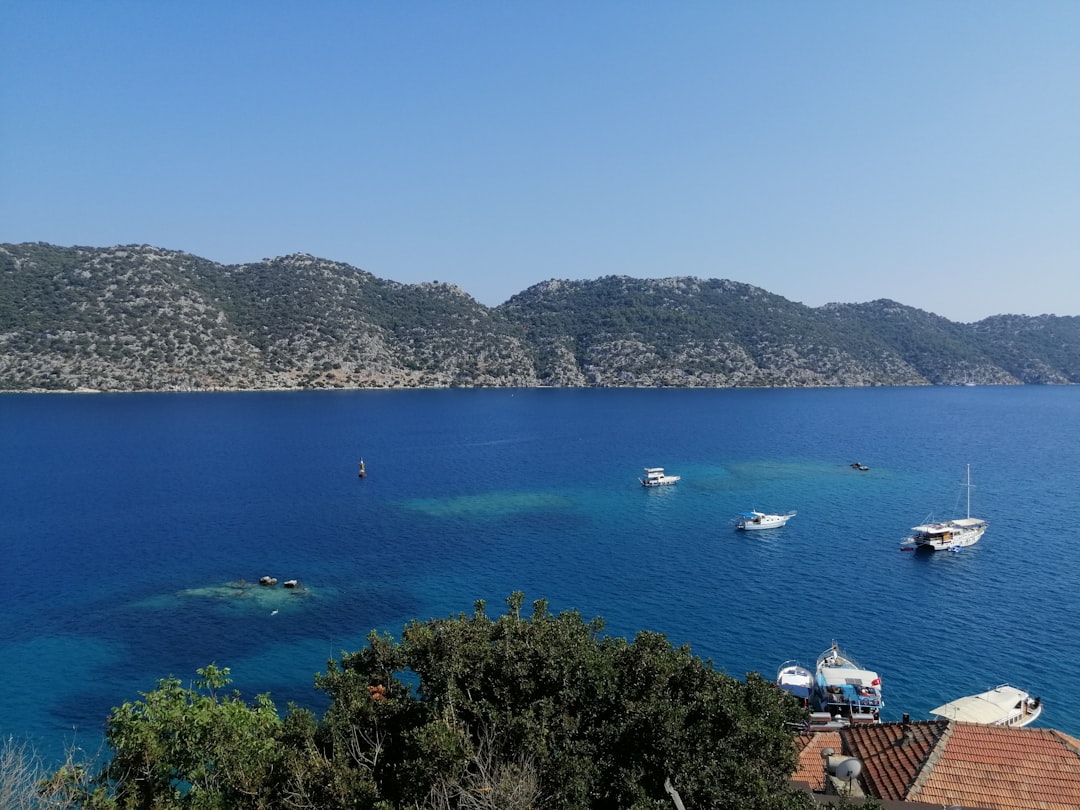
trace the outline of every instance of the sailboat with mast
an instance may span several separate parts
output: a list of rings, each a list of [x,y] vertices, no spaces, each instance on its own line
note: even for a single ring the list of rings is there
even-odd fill
[[[974,544],[982,537],[988,527],[988,521],[970,516],[970,510],[972,485],[971,481],[970,464],[968,464],[965,485],[967,496],[967,508],[966,517],[939,522],[926,523],[912,528],[912,533],[901,547],[904,550],[917,550],[921,549],[958,551]]]

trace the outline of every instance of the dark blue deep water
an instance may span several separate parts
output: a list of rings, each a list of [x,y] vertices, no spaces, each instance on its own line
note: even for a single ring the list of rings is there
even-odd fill
[[[1043,724],[1080,736],[1080,700],[1070,671],[1080,663],[1080,387],[958,387],[826,390],[528,390],[106,395],[12,395],[0,397],[0,561],[2,568],[0,735],[31,739],[48,758],[70,745],[97,746],[108,711],[172,674],[187,682],[208,662],[232,668],[237,689],[322,710],[312,676],[376,628],[398,635],[405,621],[467,613],[481,597],[496,616],[513,590],[604,621],[613,636],[658,630],[735,677],[756,670],[771,678],[784,659],[811,661],[833,641],[883,676],[887,719],[922,718],[942,702],[1008,681],[1044,697]],[[928,518],[960,515],[966,464],[973,472],[972,514],[990,520],[981,543],[958,554],[917,555],[898,550],[909,527]],[[783,530],[737,534],[733,517],[748,508],[799,512]],[[644,466],[662,466],[683,477],[678,486],[646,491],[636,481]],[[305,593],[228,586],[265,575],[298,579]],[[356,476],[361,456],[370,476]]]

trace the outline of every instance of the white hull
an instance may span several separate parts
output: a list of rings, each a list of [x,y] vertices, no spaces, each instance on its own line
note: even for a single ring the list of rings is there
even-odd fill
[[[644,487],[653,487],[673,485],[680,480],[680,476],[664,476],[664,478],[648,480],[643,479],[641,482]]]
[[[780,688],[807,704],[811,696],[814,684],[814,676],[810,669],[792,661],[783,663],[777,673],[776,683]]]
[[[776,528],[784,526],[797,513],[793,511],[785,515],[771,514],[766,514],[758,512],[751,512],[740,516],[736,524],[736,528],[747,531],[762,530]]]
[[[1005,684],[985,692],[957,699],[934,709],[930,714],[946,719],[990,725],[998,725],[1012,727],[1023,727],[1035,721],[1042,713],[1042,702],[1040,698],[1032,698],[1029,693],[1016,687]]]

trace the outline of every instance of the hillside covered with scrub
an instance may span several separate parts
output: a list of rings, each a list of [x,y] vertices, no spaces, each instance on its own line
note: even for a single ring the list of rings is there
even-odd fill
[[[528,288],[498,307],[485,307],[454,285],[436,282],[410,285],[385,280],[346,264],[301,254],[238,265],[223,265],[190,254],[142,245],[99,248],[26,243],[0,245],[0,391],[166,391],[244,389],[475,387],[772,387],[1075,383],[1080,381],[1080,317],[998,315],[967,325],[891,301],[808,307],[742,282],[684,277],[642,280],[617,275],[582,281],[547,281]]]

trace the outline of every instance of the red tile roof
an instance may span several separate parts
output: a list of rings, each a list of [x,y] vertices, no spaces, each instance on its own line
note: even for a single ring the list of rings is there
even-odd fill
[[[822,749],[831,746],[836,752],[859,759],[863,764],[861,783],[866,794],[887,801],[902,801],[993,810],[1077,810],[1080,806],[1080,740],[1051,729],[992,726],[943,720],[908,723],[888,723],[853,726],[839,731],[802,734],[796,740],[800,763],[792,779],[808,783],[816,792],[824,788]]]
[[[948,728],[948,720],[939,720],[906,724],[890,723],[859,726],[844,731],[855,730],[855,734],[845,735],[846,753],[862,761],[865,790],[868,794],[882,799],[903,800],[910,797],[911,788],[939,746]]]
[[[823,759],[820,752],[826,747],[830,747],[836,752],[842,752],[843,746],[839,732],[827,732],[805,733],[796,736],[796,749],[798,753],[798,766],[796,772],[791,776],[792,780],[804,782],[809,785],[813,791],[818,792],[822,791],[824,787],[824,778]]]

